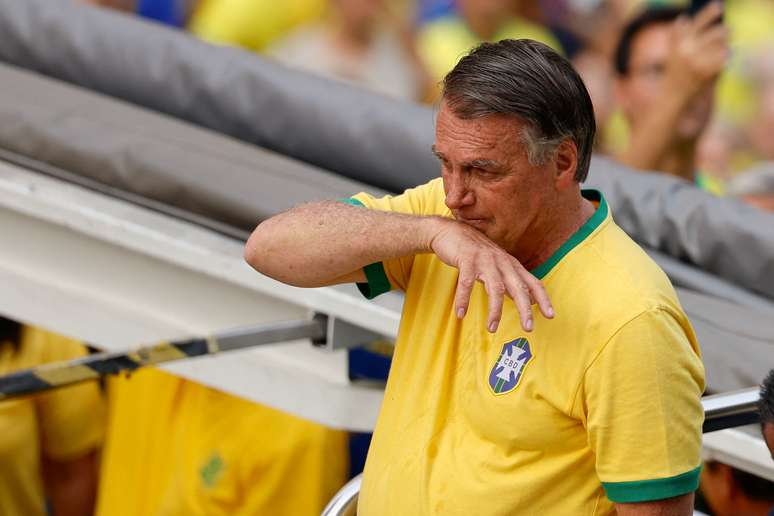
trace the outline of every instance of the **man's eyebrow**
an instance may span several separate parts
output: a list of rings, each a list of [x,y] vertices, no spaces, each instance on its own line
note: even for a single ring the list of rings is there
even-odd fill
[[[501,164],[495,160],[487,159],[474,159],[469,161],[461,163],[461,167],[472,168],[476,168],[484,170],[498,170],[502,168]]]
[[[462,167],[469,168],[477,168],[485,170],[497,170],[502,168],[501,164],[495,160],[480,158],[460,163]],[[445,160],[446,158],[444,154],[437,150],[436,146],[432,144],[431,150],[434,155],[440,159]]]

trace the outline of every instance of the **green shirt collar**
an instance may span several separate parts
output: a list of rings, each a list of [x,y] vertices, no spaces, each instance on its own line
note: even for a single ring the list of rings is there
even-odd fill
[[[592,234],[602,223],[607,218],[609,210],[606,200],[600,191],[593,189],[585,189],[581,191],[583,197],[588,200],[594,202],[598,202],[598,207],[594,214],[565,242],[543,263],[530,271],[535,276],[539,279],[543,278],[572,250]]]

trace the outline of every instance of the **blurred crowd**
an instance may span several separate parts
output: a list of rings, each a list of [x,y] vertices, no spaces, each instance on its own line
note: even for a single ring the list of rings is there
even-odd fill
[[[698,13],[692,13],[686,0],[287,0],[280,2],[268,0],[83,0],[122,10],[177,27],[213,43],[240,47],[273,58],[287,65],[356,84],[396,98],[425,103],[437,101],[440,81],[466,51],[479,42],[513,38],[531,38],[545,43],[570,58],[583,77],[594,102],[598,128],[597,152],[611,156],[636,169],[677,175],[716,195],[734,195],[762,209],[774,210],[774,122],[774,3],[769,0],[728,0],[708,5]]]
[[[118,375],[0,401],[0,516],[194,516],[317,515],[349,476],[348,434],[310,422],[150,367],[129,374]],[[84,343],[0,316],[0,376],[45,364],[84,358],[89,352]]]

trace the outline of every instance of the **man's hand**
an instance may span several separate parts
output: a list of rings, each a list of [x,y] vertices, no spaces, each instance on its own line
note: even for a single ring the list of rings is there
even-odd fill
[[[689,102],[713,83],[724,68],[729,55],[728,38],[728,28],[723,24],[716,22],[724,10],[719,2],[713,2],[704,7],[693,19],[681,17],[672,26],[672,52],[666,66],[665,79],[667,85],[666,92],[670,95],[680,95],[685,102]]]
[[[533,324],[531,301],[537,302],[546,318],[553,318],[553,310],[542,284],[513,257],[475,229],[460,222],[436,216],[424,217],[358,208],[339,202],[325,201],[299,206],[261,223],[252,234],[245,247],[245,259],[255,270],[280,281],[300,287],[315,287],[364,280],[362,267],[371,263],[422,253],[433,252],[445,263],[460,270],[454,309],[461,319],[466,313],[472,288],[477,280],[485,284],[489,302],[488,331],[495,332],[501,318],[503,295],[507,294],[515,301],[524,331],[531,331]]]
[[[545,317],[552,318],[554,314],[552,307],[542,283],[525,269],[520,262],[478,231],[460,222],[445,219],[431,241],[429,246],[441,261],[458,269],[459,273],[455,301],[455,312],[458,318],[463,318],[466,314],[472,289],[476,281],[481,281],[484,285],[488,296],[489,306],[487,329],[494,334],[502,317],[503,297],[506,293],[513,299],[519,312],[522,328],[528,332],[532,330],[533,320],[531,304],[535,301]]]
[[[641,108],[634,112],[628,148],[619,157],[620,161],[634,168],[642,170],[658,170],[680,176],[692,182],[695,174],[694,151],[696,142],[709,116],[712,88],[718,76],[722,71],[729,55],[728,30],[725,25],[716,23],[723,11],[719,2],[713,2],[700,11],[694,18],[681,17],[665,29],[668,33],[669,53],[665,56],[660,49],[657,62],[653,62],[649,70],[651,78],[650,89],[656,88],[656,102],[649,101],[650,106],[645,111]],[[637,98],[642,94],[630,92],[623,95]],[[626,82],[636,80],[630,77],[620,84],[631,84]]]

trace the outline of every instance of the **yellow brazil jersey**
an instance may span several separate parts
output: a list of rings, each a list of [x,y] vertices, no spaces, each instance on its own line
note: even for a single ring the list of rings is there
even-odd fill
[[[30,396],[0,402],[0,515],[42,516],[46,514],[44,488],[41,475],[41,462],[43,458],[58,461],[70,461],[86,455],[101,445],[104,428],[104,407],[96,381],[52,390]],[[50,362],[72,359],[86,354],[86,349],[79,342],[33,327],[23,327],[17,347],[8,342],[0,342],[0,375]]]
[[[317,515],[347,479],[348,459],[346,434],[154,369],[148,369],[114,381],[111,386],[111,414],[103,466],[97,515],[109,516],[204,516]]]
[[[361,516],[418,514],[471,515],[551,514],[593,515],[613,513],[613,502],[634,502],[661,499],[691,492],[697,487],[699,474],[704,373],[696,338],[666,276],[613,221],[601,193],[586,190],[583,194],[598,204],[595,215],[547,261],[532,272],[543,281],[557,314],[552,321],[536,315],[533,332],[522,331],[514,303],[507,298],[498,332],[486,332],[487,298],[482,284],[474,288],[467,316],[460,322],[452,310],[458,272],[428,253],[370,265],[365,268],[368,283],[358,285],[368,298],[395,287],[405,291],[404,311],[385,397],[366,464],[359,506]],[[375,199],[362,192],[349,201],[369,208],[420,215],[452,216],[446,207],[440,178],[396,197]]]

